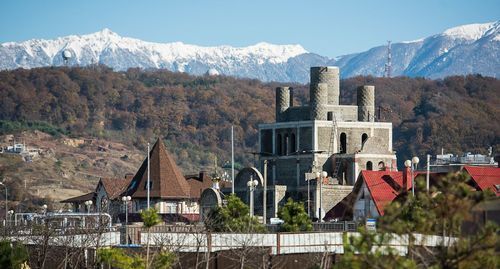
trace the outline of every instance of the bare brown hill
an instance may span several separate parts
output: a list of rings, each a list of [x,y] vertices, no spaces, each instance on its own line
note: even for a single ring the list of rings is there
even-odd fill
[[[48,201],[57,201],[86,193],[94,189],[100,177],[123,177],[127,173],[134,173],[146,153],[117,142],[101,139],[70,138],[66,136],[60,136],[56,137],[39,131],[25,131],[16,135],[5,135],[0,137],[0,145],[5,146],[12,144],[14,137],[17,142],[23,143],[32,151],[37,152],[31,161],[25,161],[20,154],[4,153],[0,154],[0,175],[8,185],[9,193],[9,200],[18,201],[15,207],[20,209],[24,206],[30,207],[34,205],[31,200],[35,199],[35,205],[40,199]]]

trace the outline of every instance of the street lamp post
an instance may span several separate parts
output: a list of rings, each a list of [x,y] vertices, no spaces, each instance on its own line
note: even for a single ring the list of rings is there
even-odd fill
[[[309,218],[311,217],[310,212],[310,178],[307,178],[307,204],[308,210],[307,208]]]
[[[92,207],[93,202],[92,200],[88,200],[84,203],[87,207],[87,213],[90,213],[91,205]]]
[[[8,195],[7,186],[2,182],[0,182],[0,185],[4,186],[5,190],[5,220],[7,223],[8,213]]]
[[[322,219],[322,182],[326,177],[327,179],[328,173],[325,171],[321,171],[323,172],[316,172],[317,177],[319,181],[319,188],[320,186],[319,193],[319,212],[318,214],[319,218],[319,222],[320,222],[324,221]]]
[[[14,211],[13,210],[9,210],[8,213],[9,218],[8,216],[8,222],[6,223],[10,223],[11,221],[11,217],[14,213]]]
[[[128,204],[131,200],[131,196],[123,196],[122,199],[123,203],[124,201],[125,211],[125,239],[127,246],[128,244]]]
[[[419,158],[415,156],[415,157],[412,158],[411,163],[411,170],[412,188],[412,195],[415,196],[415,185],[414,174],[414,170],[416,170],[418,166],[419,160]]]
[[[249,186],[250,196],[250,215],[251,217],[254,216],[254,191],[257,186],[258,186],[258,182],[257,180],[253,180],[253,176],[251,176],[249,181],[247,183],[248,188]]]

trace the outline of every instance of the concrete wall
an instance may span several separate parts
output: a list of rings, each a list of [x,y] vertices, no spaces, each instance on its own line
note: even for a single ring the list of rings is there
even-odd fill
[[[276,160],[275,164],[276,170],[276,183],[281,185],[285,185],[289,187],[289,188],[297,186],[296,185],[297,179],[297,171],[296,173],[297,166],[297,162],[296,158],[281,158]]]
[[[299,121],[310,120],[310,116],[309,113],[310,109],[309,106],[300,106],[298,107],[289,107],[284,114],[283,122],[284,121]]]
[[[339,142],[342,133],[346,133],[346,153],[351,154],[360,152],[367,153],[388,154],[392,153],[392,130],[384,127],[383,128],[377,127],[367,126],[363,127],[363,126],[352,128],[354,127],[343,127],[339,126],[338,129]],[[363,134],[366,134],[368,138],[363,145],[362,141]]]
[[[326,107],[327,113],[330,112],[334,113],[337,121],[339,122],[346,121],[357,121],[358,115],[358,108],[357,106],[347,105],[338,105],[332,106],[334,105],[330,105]],[[328,119],[326,120],[332,120],[330,119],[326,118]]]
[[[301,150],[312,150],[313,148],[312,127],[303,127],[299,129],[300,135],[299,141],[299,145],[298,149]]]
[[[332,208],[343,199],[350,193],[351,193],[353,188],[352,186],[333,185],[327,184],[329,185],[323,185],[322,188],[322,198],[323,216]]]

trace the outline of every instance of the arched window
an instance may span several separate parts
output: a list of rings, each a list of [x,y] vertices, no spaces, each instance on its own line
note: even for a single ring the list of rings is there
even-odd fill
[[[365,133],[362,134],[361,143],[361,149],[363,149],[364,145],[368,138],[368,135]]]
[[[292,133],[290,137],[290,151],[291,153],[295,153],[297,151],[296,146],[296,137],[294,133]]]
[[[288,144],[289,146],[289,138],[288,134],[285,134],[284,139],[284,147],[283,145],[284,154],[282,155],[288,155],[289,151]]]
[[[277,155],[282,155],[282,139],[281,134],[278,134],[276,140],[276,150]]]
[[[382,161],[381,160],[378,164],[378,170],[380,171],[384,171],[386,170],[385,163]]]
[[[370,161],[369,160],[366,164],[366,170],[373,170],[373,163]]]
[[[341,133],[340,138],[340,145],[341,143],[340,153],[342,154],[348,152],[346,151],[347,143],[347,137],[346,133]]]

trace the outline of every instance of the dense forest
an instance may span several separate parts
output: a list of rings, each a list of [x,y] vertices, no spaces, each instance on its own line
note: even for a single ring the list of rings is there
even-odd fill
[[[143,149],[158,136],[163,137],[178,163],[187,172],[195,172],[204,167],[212,166],[215,154],[222,163],[230,159],[230,126],[235,125],[236,154],[237,162],[243,165],[251,164],[254,160],[250,152],[255,151],[258,143],[257,124],[274,121],[274,88],[280,84],[220,76],[193,76],[161,70],[149,70],[131,69],[125,72],[115,72],[103,65],[84,68],[41,68],[26,70],[0,71],[0,134],[13,133],[27,129],[40,129],[53,134],[62,134],[78,137],[103,137]],[[394,127],[394,146],[400,162],[413,155],[435,154],[443,148],[448,152],[458,154],[466,151],[486,153],[489,146],[498,151],[500,142],[500,81],[494,78],[471,75],[450,77],[440,80],[402,77],[392,78],[357,77],[341,80],[341,98],[343,104],[355,104],[357,86],[365,84],[375,85],[377,112],[380,105],[380,120],[392,122]],[[308,85],[287,85],[295,88],[296,104],[306,104],[308,99]]]

